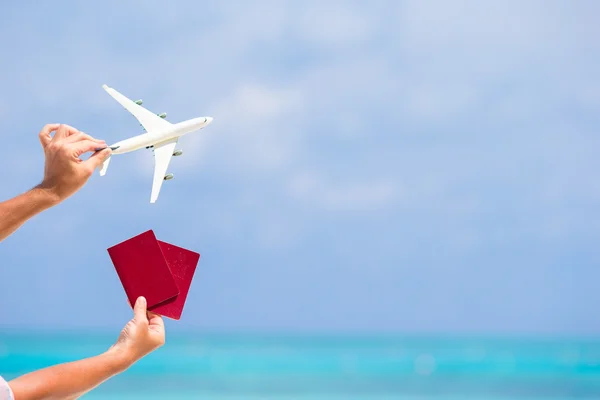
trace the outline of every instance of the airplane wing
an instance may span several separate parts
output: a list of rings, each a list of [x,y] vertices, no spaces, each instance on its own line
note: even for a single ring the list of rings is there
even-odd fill
[[[152,112],[134,102],[114,89],[103,84],[103,88],[118,102],[137,119],[147,132],[158,131],[168,129],[171,125],[170,123]]]
[[[154,203],[157,199],[166,174],[168,166],[173,155],[178,138],[176,138],[154,146],[155,167],[151,198],[150,202]]]

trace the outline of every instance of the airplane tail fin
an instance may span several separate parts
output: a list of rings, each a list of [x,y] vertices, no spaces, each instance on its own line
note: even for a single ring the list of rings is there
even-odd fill
[[[100,172],[100,176],[104,176],[106,174],[111,158],[112,157],[108,157],[104,162],[101,168]]]

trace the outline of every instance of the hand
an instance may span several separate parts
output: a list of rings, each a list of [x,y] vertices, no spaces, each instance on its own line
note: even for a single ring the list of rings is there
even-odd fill
[[[16,399],[77,399],[113,376],[125,371],[136,361],[157,348],[164,343],[164,326],[161,317],[147,311],[145,298],[139,297],[134,308],[134,317],[124,328],[116,344],[103,354],[93,357],[52,366],[26,374],[10,381],[9,384]]]
[[[67,125],[61,124],[48,124],[40,131],[39,136],[45,155],[45,164],[44,179],[38,187],[47,190],[52,196],[55,202],[61,202],[79,190],[91,176],[96,168],[100,166],[111,154],[110,148],[106,148],[106,142],[96,139]],[[84,161],[79,158],[83,154],[97,150],[100,147],[105,149],[97,152]],[[56,131],[52,138],[51,133]]]
[[[144,297],[139,297],[136,302],[134,308],[134,318],[128,322],[122,331],[116,343],[111,349],[118,352],[123,357],[131,364],[160,347],[165,343],[165,332],[164,323],[162,317],[147,310],[147,303]]]

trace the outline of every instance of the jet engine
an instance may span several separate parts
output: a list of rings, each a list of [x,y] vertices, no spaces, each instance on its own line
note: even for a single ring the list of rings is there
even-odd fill
[[[157,114],[159,117],[164,119],[165,117],[166,119],[167,113],[164,113],[164,112],[160,114]]]
[[[134,103],[138,105],[142,105],[143,103],[142,99],[138,99],[140,100],[136,100]]]
[[[165,182],[167,180],[170,180],[174,178],[174,174],[170,173],[171,174],[167,174],[164,178]]]
[[[173,154],[173,156],[181,156],[183,154],[183,150],[176,150]]]

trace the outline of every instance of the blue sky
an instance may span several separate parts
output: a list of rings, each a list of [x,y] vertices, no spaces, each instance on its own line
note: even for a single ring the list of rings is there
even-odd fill
[[[37,217],[0,245],[0,326],[18,329],[118,329],[129,316],[124,294],[105,249],[150,228],[163,240],[200,252],[202,256],[181,322],[168,322],[171,330],[338,332],[413,332],[487,334],[599,334],[600,191],[599,170],[600,46],[599,5],[592,1],[398,1],[274,2],[202,2],[104,1],[98,4],[68,1],[6,5],[0,17],[0,83],[1,164],[5,174],[0,192],[3,200],[28,189],[41,180],[43,160],[36,133],[45,123],[64,122],[112,143],[141,132],[135,120],[100,88],[105,83],[156,112],[167,112],[171,122],[207,115],[216,118],[210,127],[179,142],[185,153],[170,164],[176,179],[165,183],[157,204],[148,204],[154,159],[148,151],[114,158],[106,177],[95,175],[83,191],[57,207]]]

